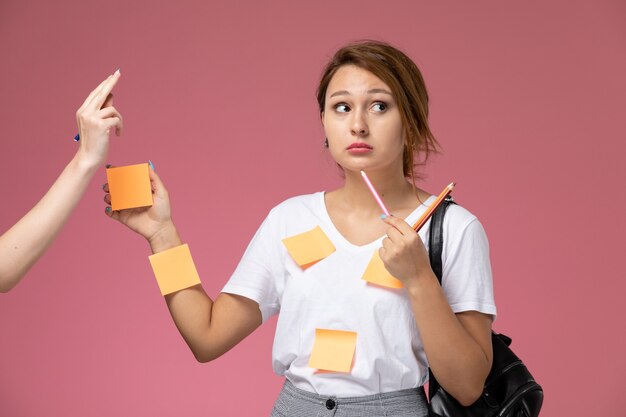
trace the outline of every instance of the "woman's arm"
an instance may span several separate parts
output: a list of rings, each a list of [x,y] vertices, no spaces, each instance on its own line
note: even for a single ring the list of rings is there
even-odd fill
[[[431,269],[426,250],[418,234],[405,222],[394,217],[388,217],[385,221],[391,226],[380,250],[380,256],[390,273],[402,281],[409,295],[414,315],[431,369],[442,387],[464,405],[470,405],[478,399],[482,392],[486,378],[491,368],[492,357],[491,336],[491,319],[489,315],[474,311],[454,314],[436,277]]]
[[[21,219],[0,237],[0,292],[7,292],[14,287],[50,245],[80,200],[86,188],[97,169],[105,160],[108,149],[110,129],[115,128],[118,136],[122,129],[122,117],[112,105],[111,91],[121,75],[118,70],[99,85],[87,98],[77,113],[77,119],[80,137],[79,150],[43,198]]]
[[[475,311],[468,311],[454,315],[436,278],[433,273],[431,277],[425,276],[415,280],[414,284],[407,288],[409,293],[413,311],[431,370],[443,388],[465,406],[474,403],[482,393],[486,378],[491,368],[492,357],[491,336],[491,316]]]
[[[171,315],[179,331],[199,362],[207,362],[217,358],[231,349],[261,325],[262,321],[261,314],[257,303],[247,298],[233,294],[221,293],[214,302],[210,299],[201,286],[199,285],[166,296],[166,301]]]
[[[176,326],[198,361],[207,362],[220,356],[229,350],[251,333],[262,323],[262,317],[257,303],[245,297],[222,293],[214,301],[206,294],[201,285],[196,285],[165,296],[166,303]],[[158,253],[183,244],[172,220],[168,192],[154,169],[149,169],[153,192],[153,203],[152,207],[115,211],[108,205],[105,210],[107,215],[119,221],[148,240],[153,253]],[[108,186],[105,186],[105,202],[110,205],[110,194],[108,194]]]

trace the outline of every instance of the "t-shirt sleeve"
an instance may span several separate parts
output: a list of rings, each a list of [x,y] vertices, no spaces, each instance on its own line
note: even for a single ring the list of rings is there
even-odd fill
[[[273,227],[272,211],[261,225],[249,244],[238,265],[227,283],[221,292],[239,295],[250,299],[258,303],[262,316],[263,321],[278,313],[280,305],[276,282],[278,278],[277,267],[280,261],[280,255],[279,251],[280,239],[277,232]]]
[[[455,313],[473,310],[492,315],[494,320],[497,313],[494,298],[492,273],[489,255],[489,244],[483,227],[477,219],[462,208],[457,206],[451,206],[448,213],[453,215],[455,210],[461,216],[447,215],[443,220],[449,224],[444,225],[443,270],[442,287],[452,309]]]

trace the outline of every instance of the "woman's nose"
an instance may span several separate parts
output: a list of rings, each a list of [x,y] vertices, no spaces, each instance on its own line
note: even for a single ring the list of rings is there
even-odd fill
[[[354,112],[353,117],[351,131],[353,135],[360,136],[366,136],[368,133],[368,126],[363,114],[360,112]]]

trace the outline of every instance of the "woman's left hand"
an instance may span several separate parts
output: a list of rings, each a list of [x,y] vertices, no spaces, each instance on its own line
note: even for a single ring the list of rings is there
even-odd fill
[[[402,281],[405,286],[413,280],[417,280],[425,274],[432,274],[428,254],[421,239],[418,234],[410,225],[403,220],[392,216],[388,216],[383,220],[390,226],[387,231],[387,235],[382,242],[382,246],[379,250],[380,257],[386,268],[393,276]]]
[[[91,169],[96,168],[103,164],[107,156],[109,144],[109,133],[113,128],[117,136],[121,135],[123,128],[123,120],[121,115],[113,105],[113,97],[112,90],[121,76],[119,69],[92,91],[77,111],[76,116],[80,140],[77,156],[84,166]]]

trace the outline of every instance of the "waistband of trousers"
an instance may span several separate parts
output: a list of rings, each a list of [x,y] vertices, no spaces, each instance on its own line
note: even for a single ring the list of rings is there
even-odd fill
[[[332,395],[321,395],[297,388],[287,378],[283,387],[284,392],[291,394],[301,399],[311,401],[317,403],[324,401],[330,398],[335,399],[344,404],[355,403],[361,403],[371,401],[377,401],[410,396],[423,396],[425,399],[425,392],[423,386],[407,389],[389,392],[385,392],[371,395],[350,397],[340,397]]]

